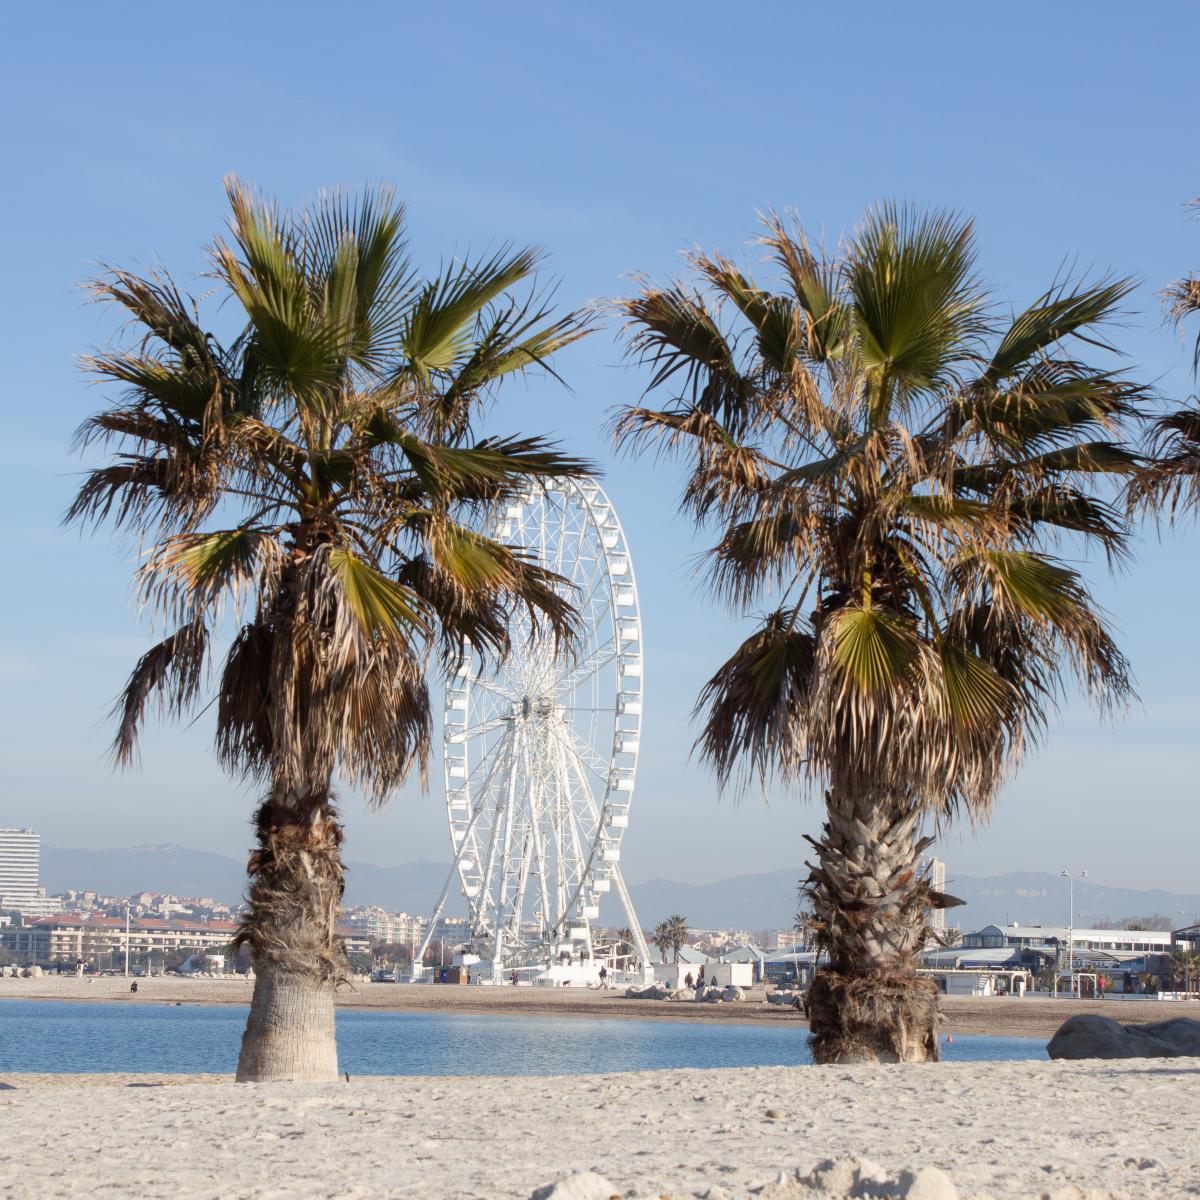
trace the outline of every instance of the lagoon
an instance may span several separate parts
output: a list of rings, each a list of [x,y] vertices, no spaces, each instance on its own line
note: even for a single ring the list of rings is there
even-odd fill
[[[340,1066],[351,1075],[568,1075],[684,1068],[792,1066],[810,1063],[805,1029],[797,1026],[591,1018],[497,1016],[417,1012],[341,1010],[337,1018]],[[233,1074],[246,1015],[245,1006],[185,1004],[141,1005],[0,1000],[0,1072],[201,1073]],[[958,1035],[942,1050],[947,1061],[1010,1061],[1047,1059],[1043,1039]]]

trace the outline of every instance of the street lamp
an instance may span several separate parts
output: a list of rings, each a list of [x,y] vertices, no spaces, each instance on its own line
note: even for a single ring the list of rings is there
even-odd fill
[[[1076,984],[1073,963],[1074,923],[1074,887],[1076,878],[1070,871],[1063,869],[1060,873],[1062,877],[1068,878],[1069,884],[1069,902],[1070,910],[1068,934],[1068,969],[1071,982],[1071,992],[1076,993]],[[1077,877],[1082,880],[1087,877],[1087,871],[1082,869]]]

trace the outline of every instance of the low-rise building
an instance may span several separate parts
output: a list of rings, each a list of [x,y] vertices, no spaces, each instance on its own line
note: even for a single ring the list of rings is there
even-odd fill
[[[1009,948],[1065,955],[1070,945],[1077,964],[1086,963],[1089,951],[1101,954],[1109,961],[1127,956],[1131,958],[1148,953],[1169,953],[1173,935],[1168,931],[1129,929],[1125,930],[1033,925],[1014,924],[988,925],[977,931],[963,935],[961,945],[963,950]]]
[[[127,944],[131,955],[169,954],[186,949],[201,950],[228,946],[239,927],[234,922],[216,921],[204,923],[180,920],[131,919],[127,935],[125,920],[113,917],[87,917],[69,914],[58,914],[0,931],[0,943],[21,962],[40,963],[94,961],[116,954],[123,954]]]

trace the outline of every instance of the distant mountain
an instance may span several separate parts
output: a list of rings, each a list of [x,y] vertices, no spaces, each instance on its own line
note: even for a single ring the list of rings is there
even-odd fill
[[[739,876],[699,885],[657,880],[630,888],[639,919],[649,928],[671,913],[682,913],[695,928],[787,928],[797,908],[796,888],[800,873],[799,869]],[[969,931],[986,924],[1013,921],[1021,923],[1064,924],[1069,920],[1066,881],[1052,873],[1016,872],[989,878],[949,873],[946,891],[967,903],[948,912],[948,922]],[[1200,893],[1182,894],[1165,891],[1110,887],[1087,880],[1076,882],[1075,900],[1078,925],[1097,919],[1164,914],[1179,926],[1190,922],[1193,914],[1200,914]]]
[[[244,863],[219,854],[166,845],[109,850],[76,850],[42,847],[42,877],[48,893],[71,888],[96,890],[111,895],[128,895],[145,890],[239,902],[245,887]],[[790,927],[796,908],[796,886],[800,873],[799,869],[742,875],[700,884],[658,879],[629,887],[641,923],[649,929],[671,913],[682,913],[694,928],[741,928],[752,930]],[[947,890],[967,903],[947,914],[950,922],[968,930],[993,922],[1060,924],[1067,922],[1066,882],[1052,873],[1015,872],[991,878],[949,874]],[[420,914],[432,911],[445,881],[449,865],[419,861],[388,867],[359,863],[347,864],[347,905],[373,905]],[[1086,880],[1076,883],[1076,911],[1079,925],[1100,917],[1145,916],[1160,913],[1183,925],[1200,911],[1200,894],[1109,887]],[[610,893],[601,911],[603,921],[619,924],[625,923]],[[452,895],[446,914],[459,916],[465,911],[460,896]]]
[[[92,890],[108,895],[127,896],[142,891],[164,892],[190,897],[209,897],[231,904],[240,902],[245,882],[245,864],[227,856],[173,845],[142,846],[101,850],[67,849],[43,845],[41,859],[41,881],[50,895],[67,889]]]
[[[246,884],[245,863],[223,855],[171,845],[157,845],[105,850],[84,850],[42,846],[42,882],[51,895],[66,889],[93,890],[109,895],[126,896],[142,891],[165,892],[188,897],[210,897],[233,905],[241,901]],[[450,865],[419,861],[386,868],[364,863],[347,863],[347,905],[378,905],[385,908],[420,913],[432,910],[444,884]],[[459,915],[460,903],[456,896],[447,907],[448,915]]]

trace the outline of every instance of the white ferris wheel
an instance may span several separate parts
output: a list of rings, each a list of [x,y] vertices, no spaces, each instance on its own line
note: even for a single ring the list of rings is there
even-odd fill
[[[413,966],[415,978],[452,891],[457,887],[468,903],[466,961],[479,963],[479,976],[498,982],[516,973],[584,983],[618,960],[592,937],[604,896],[618,900],[634,942],[619,965],[648,969],[651,959],[620,869],[621,842],[629,823],[640,741],[643,675],[642,630],[633,568],[622,528],[606,494],[595,481],[557,481],[504,503],[487,516],[488,535],[528,550],[536,560],[565,579],[580,619],[580,637],[569,653],[557,653],[553,641],[522,622],[510,630],[511,653],[497,670],[485,676],[473,655],[445,685],[443,756],[446,801],[454,862]]]

